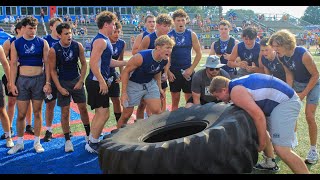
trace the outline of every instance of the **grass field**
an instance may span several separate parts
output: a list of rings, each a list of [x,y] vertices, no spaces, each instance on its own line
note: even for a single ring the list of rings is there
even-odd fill
[[[298,147],[296,147],[295,152],[299,155],[304,159],[308,152],[310,144],[309,143],[309,139],[308,126],[305,119],[304,110],[305,102],[304,105],[300,114],[298,121],[298,129],[297,131],[299,143]],[[281,169],[278,173],[279,174],[292,174],[292,172],[282,161],[277,158],[278,164]],[[116,122],[113,113],[113,108],[111,103],[110,106],[110,117],[108,121],[105,126],[106,127],[112,127],[116,125]],[[320,151],[320,133],[319,129],[320,123],[320,112],[319,107],[316,112],[316,119],[318,126],[318,141],[317,145],[318,147],[318,151]],[[320,162],[315,165],[309,166],[308,167],[309,169],[312,174],[320,174]],[[75,124],[71,126],[71,128],[72,132],[83,131],[83,127],[82,124]],[[199,64],[196,69],[197,70],[201,69],[203,68],[199,66],[205,63],[208,52],[204,51],[203,54],[202,58]],[[320,71],[320,55],[316,55],[318,56],[313,56],[319,71]],[[166,92],[167,98],[167,104],[171,104],[171,96],[168,88]],[[180,107],[183,107],[185,104],[184,98],[185,97],[181,96],[180,103]],[[55,128],[53,133],[60,133],[61,135],[62,131],[61,128]],[[0,68],[0,75],[2,76],[3,72],[3,68]],[[93,113],[95,112],[91,110],[89,106],[88,107],[89,112]],[[253,173],[258,174],[263,172],[254,171]],[[311,49],[312,55],[314,55],[314,48]],[[125,56],[125,59],[129,59],[131,57],[129,56]],[[262,159],[261,155],[258,160]],[[44,131],[42,133],[44,136]]]

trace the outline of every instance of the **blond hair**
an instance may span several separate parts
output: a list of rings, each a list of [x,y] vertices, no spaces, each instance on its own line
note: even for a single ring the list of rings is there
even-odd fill
[[[273,42],[277,43],[279,46],[283,47],[287,50],[293,50],[296,46],[296,39],[294,34],[293,34],[289,31],[285,29],[282,29],[273,34],[272,35],[269,40],[269,41],[268,45],[269,43],[272,47]]]
[[[172,39],[167,35],[162,35],[156,39],[155,42],[155,47],[157,46],[161,46],[168,45],[172,47],[175,45],[175,41]]]

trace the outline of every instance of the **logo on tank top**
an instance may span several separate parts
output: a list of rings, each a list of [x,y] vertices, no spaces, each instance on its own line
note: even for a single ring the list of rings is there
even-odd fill
[[[252,61],[253,55],[251,52],[247,54],[248,53],[244,52],[244,57],[247,62],[252,62],[253,60]]]
[[[221,53],[222,54],[226,53],[227,49],[227,46],[229,41],[223,42],[224,41],[220,41],[220,47],[221,51],[220,49]]]
[[[296,70],[295,62],[292,60],[291,61],[291,57],[289,57],[283,56],[283,60],[287,66],[290,70]]]
[[[277,68],[276,67],[278,63],[279,62],[268,62],[267,67],[268,65],[269,70],[272,72],[277,72]]]
[[[58,42],[52,42],[51,47],[52,47]]]
[[[180,46],[185,45],[185,37],[183,35],[179,37],[178,34],[176,38],[175,37],[176,43],[176,45]]]
[[[118,47],[115,47],[113,50],[113,54],[115,57],[118,53]]]
[[[63,52],[64,58],[65,56],[65,61],[71,61],[73,56],[73,52],[71,49],[70,51],[68,50],[67,52]]]
[[[26,44],[24,45],[25,53],[26,54],[33,54],[35,51],[35,46],[32,42],[31,47],[30,47]]]
[[[160,66],[159,64],[156,68],[154,65],[151,65],[150,70],[149,74],[150,73],[155,73],[159,71],[160,70]]]

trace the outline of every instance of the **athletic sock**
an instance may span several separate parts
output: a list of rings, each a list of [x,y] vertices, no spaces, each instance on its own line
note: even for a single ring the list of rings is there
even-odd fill
[[[90,124],[86,124],[88,125],[84,125],[85,131],[86,131],[86,135],[89,136],[90,134]]]
[[[70,140],[70,133],[66,133],[64,134],[66,142],[68,140]]]
[[[121,113],[114,113],[117,123],[120,118],[121,116]]]

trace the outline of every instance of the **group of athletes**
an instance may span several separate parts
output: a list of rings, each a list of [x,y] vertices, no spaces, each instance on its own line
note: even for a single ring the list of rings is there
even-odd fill
[[[69,122],[70,100],[77,104],[86,134],[85,138],[86,142],[85,149],[91,153],[99,153],[99,139],[104,127],[109,118],[109,98],[112,101],[117,128],[121,128],[130,118],[136,105],[137,107],[136,119],[143,119],[145,110],[149,116],[166,111],[166,90],[169,84],[172,105],[171,112],[178,108],[180,100],[180,92],[183,91],[187,108],[195,105],[213,102],[233,103],[247,111],[252,117],[257,129],[259,144],[258,151],[264,151],[264,161],[259,163],[254,168],[264,170],[279,171],[274,152],[285,162],[294,173],[309,173],[305,163],[315,164],[318,160],[317,143],[317,129],[315,114],[319,99],[319,73],[312,57],[306,49],[296,45],[295,35],[286,30],[281,30],[256,43],[257,31],[254,27],[246,27],[242,33],[242,41],[240,42],[229,35],[231,25],[226,19],[219,22],[220,39],[212,43],[210,52],[203,69],[194,72],[203,55],[196,33],[186,27],[187,13],[180,8],[171,15],[161,13],[156,17],[149,15],[145,18],[145,31],[137,36],[133,45],[132,56],[128,61],[124,60],[124,53],[127,43],[119,37],[122,27],[115,14],[105,10],[95,18],[99,31],[91,43],[91,54],[89,64],[89,74],[85,78],[87,67],[83,45],[72,38],[72,27],[58,18],[52,18],[49,23],[52,33],[43,38],[36,36],[38,20],[27,16],[16,27],[17,37],[9,40],[0,49],[0,58],[7,80],[7,94],[9,98],[8,113],[5,108],[4,93],[1,87],[0,116],[5,133],[6,145],[10,149],[7,154],[14,154],[24,149],[23,138],[27,117],[33,110],[34,118],[34,148],[37,153],[45,152],[39,140],[42,124],[42,104],[44,99],[46,104],[46,132],[43,140],[48,143],[52,138],[52,130],[53,110],[56,104],[61,107],[61,124],[65,139],[65,152],[74,152]],[[301,107],[301,102],[306,99],[305,116],[309,127],[310,149],[304,162],[293,150],[297,144],[297,121]],[[13,115],[9,108],[13,108],[16,102],[18,110],[17,125],[17,140],[15,145],[12,140],[12,123]],[[95,111],[94,116],[90,122],[86,106],[87,104]],[[191,51],[195,52],[194,59]],[[118,73],[116,67],[120,68]]]

